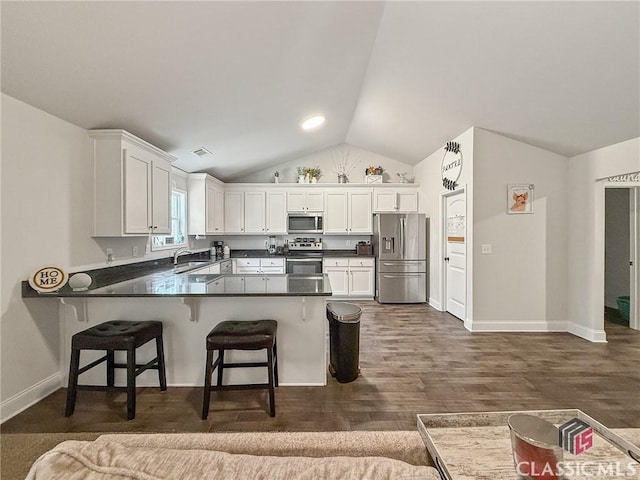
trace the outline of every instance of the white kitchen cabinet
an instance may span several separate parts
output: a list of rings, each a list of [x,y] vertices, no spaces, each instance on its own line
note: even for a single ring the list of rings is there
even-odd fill
[[[344,235],[348,234],[348,196],[346,191],[331,191],[326,193],[325,198],[325,204],[326,208],[324,218],[324,234],[340,234]]]
[[[323,272],[329,276],[333,296],[338,296],[357,297],[361,298],[366,297],[372,297],[374,294],[375,279],[374,270],[374,258],[352,257],[347,258],[333,257],[325,257],[323,260]]]
[[[266,230],[266,215],[265,210],[266,206],[265,191],[248,191],[244,193],[244,233],[251,234],[263,234]]]
[[[373,296],[375,283],[374,266],[373,258],[349,258],[349,296]]]
[[[236,270],[233,272],[236,274],[256,274],[260,273],[260,258],[237,258],[236,261]]]
[[[223,183],[205,173],[197,173],[187,175],[188,195],[188,235],[219,235],[224,234],[224,198]]]
[[[93,141],[94,181],[94,236],[135,236],[152,234],[171,234],[171,163],[176,158],[123,130],[93,130],[88,132]]]
[[[261,273],[270,274],[285,274],[285,259],[282,257],[275,258],[269,257],[271,258],[264,258],[260,259],[260,265]]]
[[[286,194],[283,190],[278,192],[266,192],[266,233],[270,235],[281,234],[287,234],[287,219]]]
[[[287,217],[286,206],[286,196],[284,191],[255,191],[251,190],[245,191],[225,191],[225,225],[224,229],[226,234],[232,233],[243,234],[267,234],[287,234],[286,221]]]
[[[224,192],[224,230],[226,234],[244,233],[245,220],[244,215],[245,210],[244,205],[244,192],[238,191]]]
[[[235,273],[240,274],[262,274],[266,275],[273,274],[285,274],[284,257],[274,258],[269,258],[240,258],[236,259],[236,269]]]
[[[348,212],[349,234],[373,234],[372,215],[371,192],[367,190],[368,191],[354,191],[348,192],[349,201],[348,208]]]
[[[356,234],[372,234],[372,222],[371,193],[370,189],[362,190],[353,189],[355,190],[341,191],[336,190],[327,192],[325,199],[326,208],[324,218],[324,234],[339,234],[343,235]]]
[[[276,291],[282,291],[286,285],[287,278],[279,276],[257,275],[248,275],[243,277],[244,293],[262,293]]]
[[[324,212],[324,192],[314,191],[304,191],[296,190],[287,192],[287,212]]]
[[[413,188],[409,189],[405,188],[394,189],[390,188],[374,188],[373,193],[373,213],[394,212],[418,212],[418,194],[417,189]]]
[[[323,273],[328,275],[333,296],[348,296],[349,292],[349,280],[348,259],[344,258],[323,258]]]
[[[209,274],[220,274],[221,272],[221,268],[219,263],[216,264],[209,267]]]

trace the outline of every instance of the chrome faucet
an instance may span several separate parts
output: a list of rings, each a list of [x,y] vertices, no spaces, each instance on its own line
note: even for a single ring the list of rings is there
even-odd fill
[[[179,249],[175,252],[173,257],[174,259],[174,265],[177,265],[178,263],[178,257],[182,255],[192,254],[193,252],[185,248],[180,248],[182,249]]]

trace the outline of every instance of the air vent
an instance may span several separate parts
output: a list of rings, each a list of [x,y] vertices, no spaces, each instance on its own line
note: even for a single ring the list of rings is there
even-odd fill
[[[197,149],[192,152],[193,153],[199,156],[199,157],[208,156],[212,155],[212,153],[205,148],[203,147]]]

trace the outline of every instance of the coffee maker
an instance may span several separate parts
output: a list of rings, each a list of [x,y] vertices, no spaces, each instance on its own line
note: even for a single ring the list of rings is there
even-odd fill
[[[276,237],[272,235],[273,236],[269,236],[268,245],[268,253],[271,254],[276,254],[277,250],[277,246]]]
[[[215,250],[215,256],[218,258],[223,258],[224,241],[214,241],[213,243]]]

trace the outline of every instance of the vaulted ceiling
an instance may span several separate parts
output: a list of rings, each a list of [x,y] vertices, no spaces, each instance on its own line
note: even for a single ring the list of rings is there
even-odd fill
[[[628,2],[205,2],[11,2],[1,2],[1,91],[86,129],[122,127],[177,156],[176,166],[186,171],[208,171],[225,181],[345,142],[414,165],[470,126],[479,126],[569,156],[640,136],[640,3]],[[319,111],[328,117],[322,129],[304,133],[299,127],[300,120]],[[214,155],[201,158],[191,152],[203,146]]]

